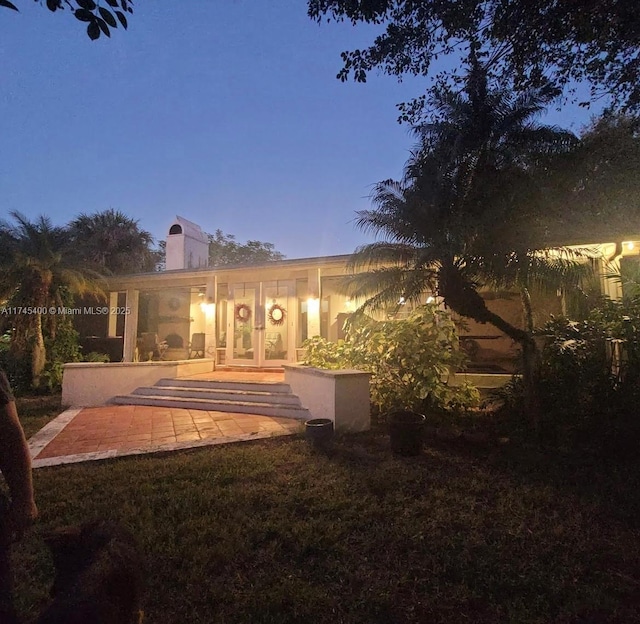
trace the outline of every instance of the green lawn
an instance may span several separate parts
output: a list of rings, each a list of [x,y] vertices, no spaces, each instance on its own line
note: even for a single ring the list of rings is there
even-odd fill
[[[61,396],[57,394],[55,395],[45,395],[18,397],[16,401],[18,412],[26,437],[29,438],[38,431],[62,411],[61,404]]]
[[[125,521],[139,537],[148,562],[148,592],[145,608],[148,624],[279,623],[340,623],[579,622],[578,616],[602,616],[592,622],[640,622],[640,472],[636,466],[613,468],[542,453],[515,445],[473,446],[463,442],[431,441],[421,457],[401,460],[391,457],[385,433],[376,431],[340,440],[332,455],[317,454],[299,437],[223,446],[190,452],[37,470],[34,479],[42,519],[16,550],[18,604],[24,615],[33,615],[46,596],[52,573],[41,535],[52,528],[98,516]]]

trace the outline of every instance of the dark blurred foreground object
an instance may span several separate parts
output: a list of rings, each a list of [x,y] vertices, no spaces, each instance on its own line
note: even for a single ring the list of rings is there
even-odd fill
[[[55,579],[51,590],[52,602],[37,619],[35,624],[141,624],[144,615],[141,607],[143,587],[143,558],[136,540],[129,530],[116,523],[104,521],[93,521],[82,525],[64,528],[51,533],[45,540],[52,553],[55,569]]]

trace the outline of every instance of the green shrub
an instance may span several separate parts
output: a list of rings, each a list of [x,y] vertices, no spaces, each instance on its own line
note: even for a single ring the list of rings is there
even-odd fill
[[[93,351],[85,355],[82,359],[82,361],[87,362],[102,363],[106,363],[110,362],[110,357],[106,354]]]
[[[538,386],[543,421],[542,429],[545,436],[566,445],[578,443],[589,446],[598,445],[636,445],[640,440],[640,419],[636,408],[640,399],[640,299],[618,302],[602,298],[584,321],[576,321],[563,317],[553,318],[537,333],[544,337]],[[521,385],[515,384],[505,395],[516,409],[522,405]],[[616,366],[615,350],[619,350],[623,357]]]
[[[305,356],[303,360],[304,365],[325,369],[335,370],[350,367],[349,356],[350,348],[344,340],[339,340],[338,343],[329,341],[319,336],[315,336],[302,343],[305,350]]]
[[[30,391],[32,382],[31,363],[29,358],[16,355],[7,349],[0,348],[0,366],[6,374],[13,392],[17,395],[22,395]]]
[[[47,361],[42,374],[42,385],[48,390],[52,392],[59,391],[62,385],[63,371],[64,363],[69,362],[76,362],[81,360],[81,349],[79,345],[79,333],[74,329],[70,318],[65,318],[57,322],[55,328],[55,332],[51,335],[45,336],[45,344],[47,355]]]
[[[303,364],[328,369],[353,368],[373,373],[370,381],[372,405],[382,413],[398,408],[420,411],[436,408],[460,410],[475,406],[479,403],[479,392],[471,386],[451,387],[443,381],[452,367],[460,367],[465,361],[465,356],[459,347],[455,326],[449,314],[432,305],[427,305],[415,309],[406,320],[376,321],[364,315],[354,315],[347,328],[346,340],[333,343],[317,336],[305,341],[306,354]]]

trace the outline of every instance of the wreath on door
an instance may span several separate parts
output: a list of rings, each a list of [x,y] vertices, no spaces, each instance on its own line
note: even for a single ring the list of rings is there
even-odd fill
[[[235,317],[238,322],[243,323],[247,323],[251,318],[252,312],[250,307],[246,304],[242,304],[235,305]]]
[[[275,303],[268,309],[268,318],[271,324],[271,325],[278,326],[283,325],[285,320],[286,315],[286,311],[283,307],[276,303]]]

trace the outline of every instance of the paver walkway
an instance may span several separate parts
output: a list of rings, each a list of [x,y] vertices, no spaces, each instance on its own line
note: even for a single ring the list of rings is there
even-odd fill
[[[167,451],[292,434],[302,431],[302,424],[297,420],[237,413],[132,405],[113,405],[66,410],[29,440],[34,468],[132,455]],[[271,382],[282,381],[282,373],[229,373],[218,372],[191,376],[190,379],[219,379],[250,380]]]

